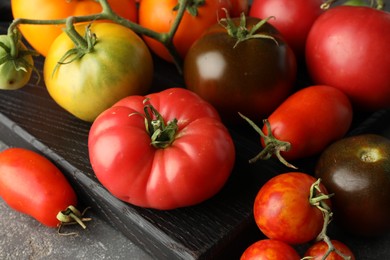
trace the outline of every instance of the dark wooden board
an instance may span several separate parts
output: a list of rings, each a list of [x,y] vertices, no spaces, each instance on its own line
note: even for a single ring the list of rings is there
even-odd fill
[[[141,208],[130,205],[115,198],[98,182],[91,168],[88,157],[87,141],[90,124],[77,119],[58,106],[49,96],[43,82],[35,85],[36,75],[34,75],[28,86],[16,91],[0,91],[0,137],[7,145],[31,148],[47,156],[61,168],[75,188],[83,205],[89,206],[109,223],[122,232],[132,241],[140,246],[157,259],[238,259],[243,250],[253,242],[264,237],[254,223],[252,212],[253,200],[258,190],[269,178],[287,170],[273,159],[255,164],[248,164],[248,160],[260,151],[261,147],[257,142],[258,137],[249,126],[230,128],[237,150],[236,164],[230,179],[221,192],[209,200],[196,206],[169,211],[161,211]],[[357,239],[341,233],[335,228],[330,231],[337,237],[343,238],[355,251],[359,259],[379,259],[372,256],[390,257],[390,253],[386,246],[390,244],[390,235],[380,239]],[[182,80],[173,66],[156,59],[156,71],[154,79],[154,91],[168,87],[183,86]],[[370,117],[368,122],[363,123],[362,127],[354,128],[355,133],[362,132],[378,132],[390,138],[390,113],[385,110]],[[310,173],[315,157],[297,163]],[[40,71],[43,65],[43,59],[39,57],[35,62]],[[1,32],[5,33],[8,24],[1,23]],[[359,125],[366,116],[357,118],[355,124]],[[304,246],[297,249],[304,250]]]

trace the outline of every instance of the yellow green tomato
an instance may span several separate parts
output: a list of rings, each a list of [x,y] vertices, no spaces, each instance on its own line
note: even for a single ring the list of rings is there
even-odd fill
[[[20,88],[24,86],[29,82],[33,68],[33,59],[31,55],[24,55],[24,52],[28,50],[25,45],[20,41],[15,43],[16,56],[14,58],[11,52],[11,47],[13,39],[7,35],[0,35],[0,89],[9,90],[15,90]]]
[[[44,78],[47,89],[52,98],[62,107],[75,116],[85,121],[92,122],[102,112],[124,97],[131,95],[143,95],[150,89],[153,73],[153,61],[149,50],[141,38],[131,30],[118,24],[108,23],[98,23],[88,26],[80,25],[75,28],[82,36],[88,27],[88,35],[93,36],[93,49],[80,56],[71,51],[76,45],[65,32],[58,36],[51,46],[44,63]]]

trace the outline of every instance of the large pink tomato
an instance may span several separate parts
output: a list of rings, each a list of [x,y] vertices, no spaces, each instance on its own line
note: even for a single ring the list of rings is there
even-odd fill
[[[216,194],[223,186],[229,177],[235,161],[235,151],[232,139],[225,126],[221,123],[219,115],[211,105],[189,90],[178,88],[171,88],[158,93],[154,93],[146,96],[130,96],[123,99],[104,112],[94,122],[89,133],[89,152],[91,164],[98,179],[113,195],[122,200],[138,206],[160,209],[172,209],[197,204]]]

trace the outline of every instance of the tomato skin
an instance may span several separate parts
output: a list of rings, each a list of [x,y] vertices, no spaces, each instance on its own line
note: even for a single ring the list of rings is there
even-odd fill
[[[274,27],[278,29],[292,49],[293,49],[298,59],[304,58],[306,38],[314,21],[324,12],[321,8],[322,0],[296,0],[292,1],[288,0],[254,0],[249,11],[249,16],[264,19],[271,16],[276,18],[268,20]]]
[[[85,121],[92,122],[99,114],[119,100],[129,95],[144,94],[149,90],[153,76],[153,62],[150,52],[145,44],[139,36],[129,29],[113,23],[97,23],[91,25],[91,31],[96,34],[98,41],[94,47],[94,51],[86,54],[81,59],[59,66],[53,75],[58,62],[68,50],[73,48],[74,44],[65,32],[54,41],[46,59],[43,68],[45,84],[50,95],[59,105],[75,116]],[[85,25],[81,25],[76,28],[81,35],[85,30]]]
[[[364,134],[341,139],[329,146],[321,155],[317,162],[315,170],[315,175],[322,179],[329,191],[335,194],[331,201],[334,206],[334,216],[335,222],[342,228],[352,234],[363,236],[376,236],[390,231],[390,159],[390,140],[382,136],[369,134]]]
[[[207,0],[203,6],[198,7],[198,15],[195,17],[186,11],[176,32],[174,37],[173,42],[182,58],[186,56],[188,50],[195,40],[199,38],[207,28],[216,23],[217,23],[218,19],[226,16],[226,14],[223,10],[223,8],[230,10],[230,0]],[[139,24],[144,27],[151,29],[157,32],[168,32],[172,26],[172,24],[177,14],[177,11],[173,11],[174,7],[178,4],[178,0],[166,0],[162,1],[158,0],[142,0],[139,7]],[[143,38],[154,53],[166,60],[171,62],[174,61],[164,45],[154,39],[144,36]]]
[[[153,93],[146,96],[130,96],[123,99],[109,109],[104,112],[96,119],[91,128],[88,142],[91,165],[99,181],[115,196],[124,201],[138,206],[159,209],[171,209],[193,205],[208,199],[219,191],[227,180],[234,164],[235,158],[234,144],[226,128],[221,122],[218,114],[212,106],[188,90],[179,88],[171,88],[157,93]],[[138,113],[143,113],[145,98],[149,98],[150,103],[158,110],[166,122],[176,118],[178,122],[178,130],[171,145],[165,148],[156,148],[151,145],[151,139],[145,128],[144,117]]]
[[[284,42],[274,27],[267,23],[257,31],[274,37],[278,44],[269,39],[251,39],[242,41],[235,47],[237,40],[227,34],[226,29],[217,24],[209,28],[205,34],[192,45],[185,59],[183,71],[186,87],[198,94],[217,108],[224,120],[235,123],[242,122],[237,112],[244,114],[249,117],[261,119],[270,114],[290,93],[296,78],[297,67],[294,53]],[[247,17],[246,23],[248,30],[261,20]],[[240,22],[240,18],[231,19],[237,26]]]
[[[310,193],[310,188],[316,180],[313,176],[300,172],[288,172],[276,176],[267,181],[260,189],[255,199],[253,213],[257,225],[264,235],[271,239],[276,239],[291,244],[300,244],[308,242],[316,238],[320,232],[324,222],[322,212],[316,207],[311,205],[309,201]],[[328,194],[326,188],[320,183],[321,190],[324,194]]]
[[[369,7],[349,6],[338,6],[328,10],[315,21],[308,35],[306,47],[306,60],[309,73],[315,84],[324,84],[333,86],[338,88],[348,95],[357,109],[366,110],[376,110],[390,107],[390,76],[388,72],[390,67],[390,54],[388,50],[390,39],[390,13],[373,9]]]
[[[307,249],[304,256],[311,256],[313,260],[322,260],[328,249],[328,245],[323,241],[319,241],[314,244]],[[331,242],[335,248],[336,249],[338,250],[343,254],[350,257],[350,260],[355,260],[355,257],[353,253],[348,247],[348,246],[341,242],[337,240],[331,240]],[[343,260],[344,258],[335,252],[333,250],[326,258],[326,260]]]
[[[281,153],[286,160],[292,160],[304,158],[320,153],[330,143],[343,137],[349,129],[352,121],[353,113],[352,107],[350,102],[346,95],[339,90],[333,87],[321,85],[316,85],[304,88],[294,93],[281,104],[268,118],[268,120],[271,126],[271,130],[276,139],[291,143],[291,150]],[[263,133],[268,134],[267,126],[263,126]],[[261,144],[265,145],[263,139]]]
[[[59,0],[12,0],[11,5],[12,13],[14,18],[24,18],[41,20],[58,19],[63,19],[72,16],[78,16],[99,13],[102,11],[101,5],[96,0],[73,1]],[[33,48],[44,56],[46,56],[52,43],[62,32],[63,25],[34,25],[22,24],[19,27],[23,35]],[[107,0],[113,10],[119,15],[131,21],[136,22],[137,20],[137,8],[134,0]]]
[[[71,205],[76,206],[77,202],[76,194],[65,177],[53,163],[43,156],[33,151],[22,148],[8,148],[0,153],[0,195],[9,206],[18,211],[29,215],[33,217],[43,224],[50,227],[56,227],[61,223],[56,217],[59,212],[64,210]]]
[[[238,17],[243,14],[248,15],[249,9],[249,0],[230,0],[231,6],[230,17]]]
[[[281,259],[286,260],[299,260],[300,258],[296,250],[288,244],[281,241],[270,239],[264,239],[256,242],[249,246],[244,252],[241,256],[240,260],[277,260]]]

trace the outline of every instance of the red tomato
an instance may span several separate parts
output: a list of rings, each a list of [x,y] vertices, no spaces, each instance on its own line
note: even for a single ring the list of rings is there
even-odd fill
[[[271,239],[279,240],[291,244],[300,244],[308,242],[316,238],[322,229],[324,222],[324,218],[322,212],[315,206],[309,202],[311,186],[318,180],[312,176],[299,172],[288,172],[276,176],[267,181],[260,189],[255,199],[254,206],[254,217],[257,225],[264,235]],[[320,188],[323,194],[327,194],[326,188],[320,183]]]
[[[62,223],[57,218],[57,214],[67,209],[68,206],[76,206],[77,202],[76,194],[64,176],[54,164],[46,158],[35,152],[21,148],[10,148],[0,152],[0,195],[10,207],[20,212],[30,215],[46,226],[55,227]]]
[[[184,61],[184,67],[183,71],[186,87],[198,94],[217,108],[224,120],[236,123],[241,120],[236,112],[240,112],[250,117],[262,118],[269,115],[291,92],[296,78],[297,65],[294,53],[284,41],[274,27],[268,23],[264,23],[257,29],[258,24],[265,21],[255,18],[246,18],[244,27],[241,18],[234,18],[230,20],[233,25],[230,29],[239,31],[244,29],[247,33],[228,34],[227,29],[219,24],[212,25],[191,47]],[[243,39],[241,35],[249,35],[252,29],[254,38]],[[274,38],[260,38],[261,34]]]
[[[348,259],[350,260],[355,260],[355,257],[352,251],[343,243],[337,240],[331,240],[331,242],[334,248],[333,250],[326,258],[326,260],[342,260],[346,259],[341,256],[343,255],[351,258]],[[318,241],[320,242],[317,242],[313,245],[305,252],[305,256],[309,256],[313,257],[312,260],[322,260],[329,248],[328,244],[327,243],[323,241]],[[334,251],[334,250],[338,250],[338,252]],[[342,255],[338,254],[341,253]]]
[[[173,88],[145,96],[130,96],[120,101],[111,108],[102,113],[94,122],[91,128],[89,136],[89,152],[91,164],[98,179],[113,195],[124,201],[139,206],[160,209],[170,209],[197,204],[209,198],[218,192],[227,181],[235,161],[235,150],[230,134],[221,122],[218,114],[214,108],[195,94],[185,89]],[[145,129],[145,120],[144,109],[149,109],[143,104],[147,97],[151,105],[160,113],[161,117],[154,115],[150,115],[151,119],[147,124],[149,130]],[[168,124],[173,132],[159,134],[160,129],[151,129],[158,124],[163,125]]]
[[[281,260],[279,259],[288,260],[299,260],[300,257],[295,249],[289,245],[283,242],[276,240],[268,239],[264,239],[254,243],[245,250],[240,259],[241,260]]]
[[[338,6],[328,10],[316,20],[311,29],[307,39],[306,52],[307,67],[312,78],[316,84],[325,84],[339,88],[351,98],[352,102],[358,109],[373,110],[390,107],[390,54],[389,50],[390,40],[390,13],[367,7],[347,6]]]
[[[269,22],[279,30],[284,37],[286,41],[292,48],[298,58],[302,58],[305,50],[305,44],[307,36],[311,27],[314,22],[323,11],[320,7],[324,0],[293,0],[295,1],[287,0],[253,0],[252,4],[249,11],[249,16],[256,17],[262,19],[272,16],[276,18],[270,20]]]
[[[291,160],[305,158],[319,153],[330,143],[343,137],[349,129],[352,121],[353,111],[349,100],[346,95],[336,88],[322,85],[317,85],[304,88],[296,92],[286,99],[268,118],[271,131],[270,135],[266,123],[263,127],[261,135],[261,141],[264,149],[258,156],[253,159],[259,158],[266,159],[273,154],[277,155],[282,162],[291,167],[294,167],[282,159]]]
[[[195,7],[198,13],[195,15],[190,14],[188,10],[185,12],[177,31],[176,31],[173,42],[177,49],[180,55],[184,58],[188,50],[194,41],[199,38],[208,27],[218,22],[218,19],[226,16],[223,8],[230,10],[230,0],[209,0],[207,1],[193,1],[201,3],[197,7],[195,2],[192,7]],[[177,14],[177,12],[173,9],[178,5],[179,1],[175,0],[141,0],[139,8],[139,24],[144,27],[148,28],[157,32],[168,32],[171,28]],[[165,46],[161,43],[151,38],[144,36],[145,41],[152,51],[162,58],[168,61],[173,61]]]

